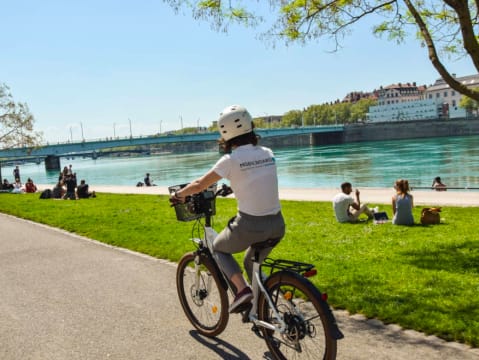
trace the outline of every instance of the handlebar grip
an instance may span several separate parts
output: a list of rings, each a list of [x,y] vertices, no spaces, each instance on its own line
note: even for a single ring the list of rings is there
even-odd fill
[[[229,196],[228,195],[233,193],[233,191],[231,187],[225,184],[223,184],[221,188],[218,192],[219,195],[223,197]]]

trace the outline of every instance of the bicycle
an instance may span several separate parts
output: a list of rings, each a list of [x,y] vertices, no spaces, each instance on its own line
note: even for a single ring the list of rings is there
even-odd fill
[[[261,265],[258,261],[258,251],[264,247],[273,247],[278,240],[273,239],[254,245],[253,274],[252,284],[253,298],[251,304],[240,309],[243,323],[251,322],[253,332],[264,340],[274,359],[336,359],[337,341],[344,337],[337,325],[333,314],[327,302],[327,295],[319,291],[307,278],[316,274],[315,265],[287,260],[266,258]],[[212,255],[212,245],[217,233],[212,226],[212,219],[216,212],[215,200],[218,195],[224,197],[232,193],[232,189],[224,184],[216,191],[216,184],[202,192],[188,197],[184,204],[173,204],[178,221],[189,221],[196,220],[192,232],[196,250],[185,254],[179,262],[176,275],[176,282],[179,299],[186,316],[199,333],[208,337],[216,337],[226,328],[229,318],[228,305],[228,290],[234,295],[236,290],[221,270]],[[168,187],[171,195],[187,184]],[[195,230],[200,236],[195,237]]]

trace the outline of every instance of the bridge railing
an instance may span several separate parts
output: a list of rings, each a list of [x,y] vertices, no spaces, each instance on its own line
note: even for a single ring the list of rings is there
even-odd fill
[[[220,137],[215,130],[214,132],[209,132],[189,134],[174,134],[170,133],[145,136],[128,137],[111,137],[73,142],[68,141],[55,144],[48,143],[45,145],[33,148],[19,148],[4,150],[0,150],[0,159],[7,159],[19,157],[29,157],[62,156],[72,154],[98,151],[103,149],[119,147],[181,142],[202,142],[215,141]],[[325,132],[344,131],[344,125],[319,125],[317,126],[281,128],[258,128],[254,131],[262,137],[289,136],[300,135],[310,133]]]

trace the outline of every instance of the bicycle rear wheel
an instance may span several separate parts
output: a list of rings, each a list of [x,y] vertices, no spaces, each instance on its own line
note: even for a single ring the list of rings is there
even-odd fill
[[[287,326],[286,332],[282,333],[262,328],[263,335],[267,345],[275,359],[335,359],[337,351],[337,341],[332,332],[336,325],[331,326],[330,322],[334,321],[332,317],[327,315],[330,310],[328,304],[322,299],[320,293],[311,282],[297,274],[289,271],[281,271],[274,274],[267,280],[265,285],[277,310],[281,315]],[[273,324],[277,323],[265,296],[260,294],[258,314],[259,319]]]
[[[178,295],[183,309],[187,317],[194,327],[203,335],[209,337],[214,337],[221,333],[225,328],[228,322],[229,317],[227,292],[223,287],[216,269],[206,255],[195,253],[187,253],[181,259],[178,265],[176,278]],[[195,272],[195,260],[197,257],[199,262],[197,270]]]

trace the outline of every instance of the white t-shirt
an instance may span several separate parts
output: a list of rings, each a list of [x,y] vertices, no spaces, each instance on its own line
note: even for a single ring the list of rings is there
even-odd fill
[[[333,207],[337,221],[343,223],[343,222],[347,222],[351,219],[349,219],[349,214],[348,210],[350,205],[351,205],[355,202],[354,201],[353,197],[342,192],[334,196],[333,201]]]
[[[231,154],[224,155],[214,166],[212,170],[222,177],[229,180],[238,203],[238,210],[247,214],[255,216],[273,215],[279,212],[281,208],[279,200],[278,191],[277,170],[274,155],[270,149],[265,147],[248,144],[239,147],[233,150]]]

